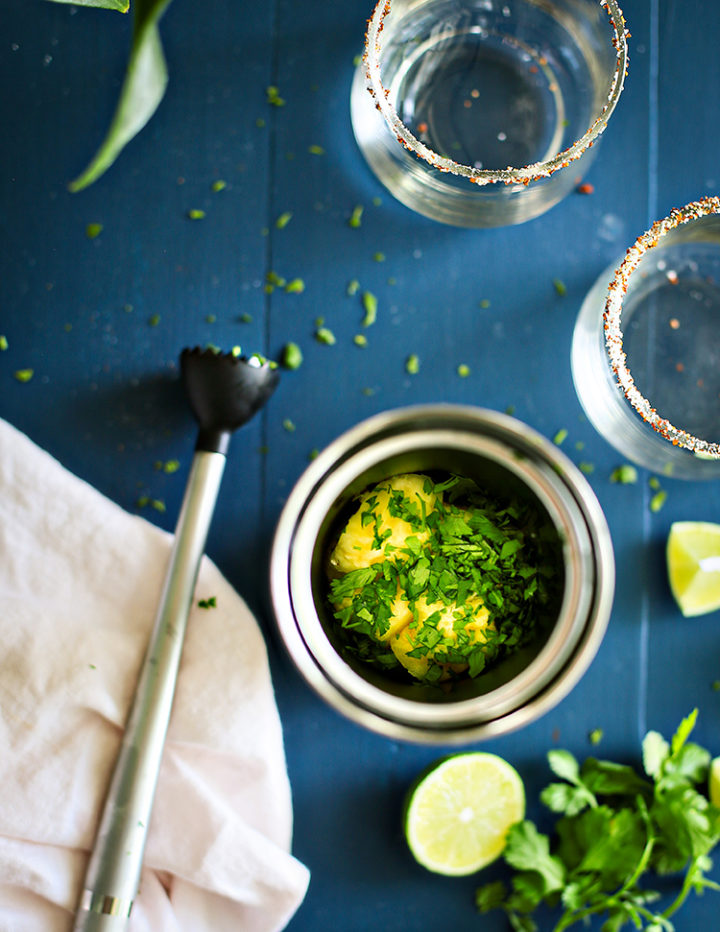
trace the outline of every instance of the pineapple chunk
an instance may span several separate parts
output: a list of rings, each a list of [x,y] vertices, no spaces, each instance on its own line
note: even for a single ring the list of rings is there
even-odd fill
[[[405,547],[408,537],[415,537],[421,544],[428,540],[429,533],[423,522],[423,514],[429,514],[434,508],[436,495],[424,491],[426,476],[408,474],[395,476],[380,483],[371,490],[362,495],[358,509],[349,520],[330,557],[330,564],[335,571],[345,573],[390,559],[402,559],[403,555],[397,549]],[[398,515],[391,514],[392,503],[400,492],[402,496],[402,508],[416,516],[416,520],[409,521]]]

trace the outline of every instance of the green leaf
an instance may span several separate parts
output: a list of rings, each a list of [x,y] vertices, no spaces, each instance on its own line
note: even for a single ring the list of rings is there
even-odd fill
[[[71,3],[72,5],[94,7],[115,10],[124,13],[128,11],[130,5],[128,0],[51,0],[51,2]]]
[[[508,864],[518,870],[538,872],[544,882],[544,895],[561,890],[565,881],[565,869],[561,861],[550,854],[548,836],[539,833],[532,822],[526,820],[512,825],[508,833],[504,857]]]
[[[477,908],[480,913],[486,913],[494,909],[501,908],[507,894],[506,887],[502,881],[495,881],[484,885],[477,889],[475,897],[475,903]]]
[[[547,757],[550,768],[556,775],[576,785],[580,782],[580,770],[579,765],[575,757],[568,750],[552,750],[548,752]]]
[[[124,81],[117,107],[106,136],[89,165],[69,186],[71,191],[76,192],[92,184],[110,167],[125,146],[146,124],[157,108],[164,94],[169,79],[157,24],[171,0],[135,0],[132,43]]]
[[[670,747],[667,741],[656,731],[649,731],[643,740],[642,745],[643,765],[646,773],[655,779],[659,778],[663,767],[670,754]]]
[[[596,795],[627,795],[634,796],[651,792],[653,786],[639,776],[632,767],[609,761],[588,758],[581,769],[581,776],[583,783]]]
[[[583,786],[573,786],[566,783],[551,783],[541,792],[540,799],[551,811],[571,816],[576,815],[589,806],[597,804],[594,798]]]
[[[698,710],[696,707],[686,718],[682,720],[671,740],[671,751],[674,756],[685,743],[695,726],[698,714]]]

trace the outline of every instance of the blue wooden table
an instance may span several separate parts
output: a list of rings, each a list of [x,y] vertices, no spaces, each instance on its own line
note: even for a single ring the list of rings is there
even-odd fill
[[[289,926],[293,932],[505,929],[501,917],[477,917],[472,901],[477,879],[444,879],[423,872],[405,849],[400,822],[403,796],[412,779],[443,750],[393,742],[363,730],[334,713],[303,684],[274,640],[266,587],[268,547],[283,501],[313,452],[368,415],[412,402],[452,401],[508,410],[549,437],[566,428],[565,451],[586,469],[611,527],[618,566],[617,593],[608,633],[590,670],[568,698],[533,726],[482,745],[514,762],[527,783],[530,817],[542,817],[536,793],[550,779],[544,754],[553,746],[637,763],[640,740],[649,727],[669,734],[691,708],[700,707],[697,740],[720,754],[719,633],[717,614],[684,621],[672,601],[664,570],[664,542],[674,519],[720,519],[720,486],[662,478],[668,501],[659,513],[650,512],[650,474],[642,470],[635,486],[609,482],[621,459],[584,419],[572,386],[569,357],[573,324],[584,296],[596,278],[654,218],[719,187],[720,6],[703,0],[625,0],[623,6],[632,36],[628,84],[588,177],[593,195],[573,194],[543,217],[517,227],[471,232],[438,225],[397,204],[371,175],[353,141],[348,109],[349,87],[371,2],[299,3],[292,0],[212,0],[173,4],[160,25],[170,70],[170,87],[156,115],[99,183],[74,195],[65,186],[84,166],[108,124],[121,80],[130,34],[129,16],[31,0],[1,5],[0,331],[8,341],[0,357],[0,414],[115,501],[132,511],[141,497],[164,502],[166,511],[144,508],[147,519],[172,529],[196,432],[177,380],[177,357],[183,346],[209,343],[277,356],[288,340],[302,347],[304,364],[284,377],[266,410],[235,436],[207,551],[257,613],[269,646],[294,795],[295,853],[313,871],[308,897]],[[676,922],[679,932],[716,929],[720,900],[710,894],[690,901]],[[364,349],[352,343],[363,315],[359,296],[346,293],[353,278],[378,297],[378,313]],[[304,280],[304,291],[265,290],[267,273]],[[337,337],[333,346],[315,340],[318,317]],[[184,468],[169,476],[153,464],[177,458]],[[276,86],[286,105],[270,106],[265,88]],[[420,357],[417,375],[404,370],[409,354]],[[347,224],[355,207],[363,206],[361,226]],[[21,368],[35,371],[27,383],[12,377]],[[602,744],[591,747],[588,734],[602,728]],[[89,223],[103,226],[95,238],[86,235]]]

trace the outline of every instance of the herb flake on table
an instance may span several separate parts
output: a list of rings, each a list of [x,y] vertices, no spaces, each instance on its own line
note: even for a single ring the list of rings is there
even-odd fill
[[[303,354],[298,344],[294,342],[288,342],[283,349],[281,357],[281,364],[286,368],[290,370],[295,370],[299,368],[303,361]]]
[[[14,377],[18,382],[25,383],[29,382],[33,378],[34,374],[34,369],[30,368],[26,368],[14,371]]]
[[[407,357],[405,364],[405,371],[409,374],[413,375],[419,373],[420,363],[419,358],[416,354],[412,354]]]
[[[377,297],[371,292],[367,291],[362,294],[362,303],[364,311],[364,316],[361,325],[364,327],[368,327],[376,322],[378,302]]]

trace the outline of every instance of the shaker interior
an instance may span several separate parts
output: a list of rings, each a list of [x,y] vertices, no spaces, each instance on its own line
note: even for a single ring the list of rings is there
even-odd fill
[[[313,600],[322,628],[333,647],[355,673],[380,690],[403,699],[425,703],[451,703],[472,699],[498,689],[513,679],[537,657],[547,642],[561,609],[565,584],[563,545],[561,535],[542,502],[520,477],[496,461],[461,449],[440,446],[404,452],[378,462],[358,475],[331,505],[316,537],[311,558],[311,583]],[[413,681],[405,670],[382,671],[356,658],[347,649],[347,635],[334,618],[328,596],[327,566],[329,555],[342,529],[356,505],[354,499],[367,488],[384,479],[403,473],[422,473],[445,477],[451,473],[473,480],[481,489],[505,501],[513,499],[530,503],[545,520],[548,529],[546,549],[549,558],[558,568],[558,576],[551,601],[545,607],[532,640],[506,657],[494,663],[474,679],[464,678],[455,681],[449,691]],[[515,450],[510,455],[521,456]]]

